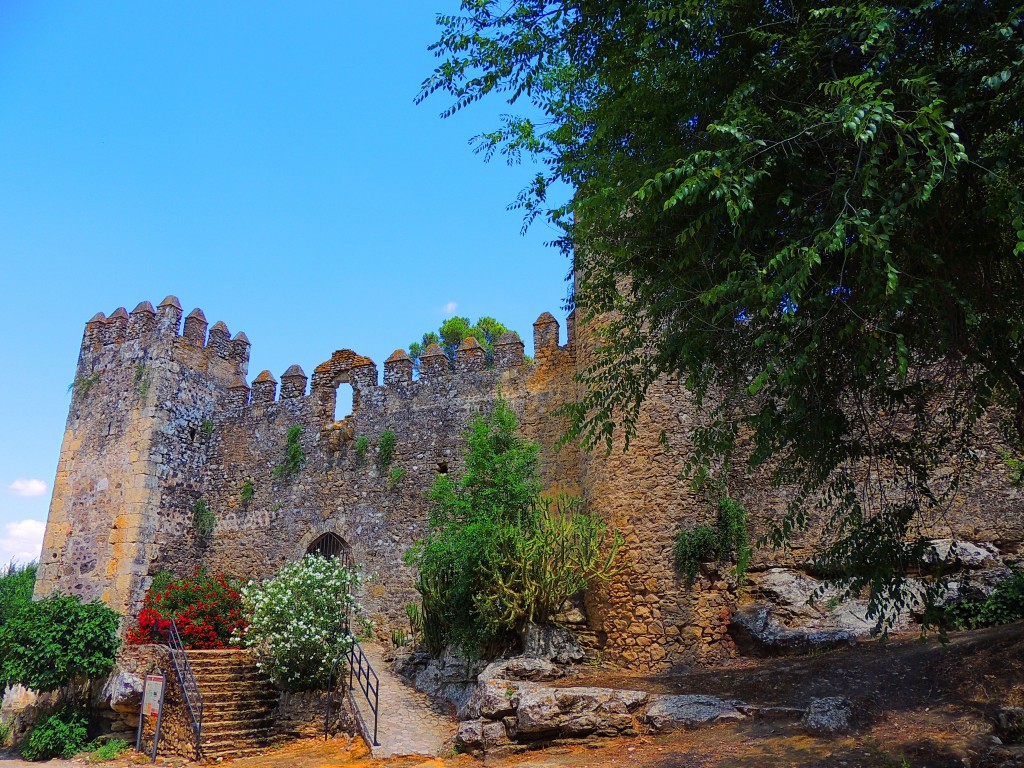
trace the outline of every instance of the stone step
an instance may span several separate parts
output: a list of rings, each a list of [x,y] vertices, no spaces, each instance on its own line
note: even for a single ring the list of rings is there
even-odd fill
[[[190,665],[194,675],[217,674],[217,673],[226,674],[232,674],[259,673],[259,669],[255,663],[243,664],[211,664],[207,665],[194,663]]]
[[[273,731],[270,727],[250,728],[236,728],[232,730],[219,730],[208,734],[204,725],[202,740],[204,748],[236,742],[245,742],[252,743],[263,740],[267,740],[273,735]]]
[[[253,669],[244,671],[230,672],[194,672],[195,678],[201,683],[228,682],[248,683],[249,682],[258,683],[269,682],[268,678],[258,670]]]
[[[204,718],[203,733],[212,737],[221,733],[242,730],[265,730],[273,728],[275,720],[273,716],[258,717],[242,719],[227,719],[207,722]]]
[[[257,698],[253,697],[231,697],[225,696],[219,699],[204,699],[204,711],[211,713],[224,713],[242,710],[265,711],[272,711],[277,708],[278,698],[275,694]]]
[[[243,707],[263,707],[272,709],[276,707],[279,697],[276,691],[240,696],[225,692],[211,695],[204,694],[204,708],[209,711],[220,711],[228,709]]]
[[[209,722],[217,722],[273,718],[276,709],[268,707],[250,707],[248,708],[235,708],[220,710],[204,710],[204,723]]]
[[[200,691],[205,698],[208,693],[212,695],[224,693],[229,694],[236,698],[265,693],[276,692],[276,688],[268,681],[245,683],[222,681],[207,683],[200,679],[197,679]]]

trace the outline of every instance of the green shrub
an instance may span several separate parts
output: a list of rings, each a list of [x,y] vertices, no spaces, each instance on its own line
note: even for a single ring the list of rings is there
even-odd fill
[[[21,745],[20,750],[22,757],[30,761],[45,760],[56,757],[70,758],[82,751],[88,742],[88,715],[85,710],[66,705],[45,718],[35,725]]]
[[[224,649],[235,631],[246,625],[242,615],[241,596],[237,580],[222,574],[214,576],[197,566],[192,576],[184,578],[156,579],[147,592],[136,624],[127,631],[125,639],[129,645],[156,643],[165,643],[172,620],[178,628],[184,647],[190,649]]]
[[[357,466],[364,466],[370,443],[369,437],[362,435],[355,439],[355,449],[357,461]]]
[[[406,552],[406,562],[417,569],[417,586],[423,605],[417,616],[421,623],[423,644],[435,656],[451,643],[470,655],[490,654],[530,621],[543,622],[563,601],[597,578],[607,578],[621,539],[608,536],[603,523],[585,514],[579,501],[563,497],[554,502],[541,497],[537,466],[538,446],[516,436],[516,417],[504,400],[498,400],[492,413],[474,418],[466,431],[465,472],[457,481],[449,475],[438,475],[432,487],[428,535]]]
[[[243,610],[249,621],[248,627],[236,633],[232,641],[250,650],[256,655],[260,668],[285,690],[313,690],[325,686],[333,663],[352,647],[353,639],[346,626],[346,606],[356,618],[360,612],[352,594],[360,582],[355,570],[342,566],[338,559],[308,554],[303,560],[286,565],[272,578],[258,585],[252,582],[242,590]]]
[[[991,595],[983,600],[975,601],[967,600],[948,605],[944,610],[946,625],[958,629],[974,629],[1008,623],[1024,618],[1024,570],[1018,570],[1006,579],[999,583]]]
[[[119,643],[117,635],[118,615],[100,601],[83,604],[77,596],[57,595],[29,603],[7,619],[0,629],[0,689],[18,683],[37,691],[54,691],[75,677],[98,678],[109,674]]]
[[[111,739],[101,744],[95,743],[89,745],[89,755],[86,762],[93,763],[104,762],[117,759],[126,752],[131,749],[131,745],[126,741],[119,739]]]
[[[204,541],[209,539],[212,535],[216,527],[216,518],[213,512],[209,508],[205,500],[200,498],[193,507],[192,525],[197,537]]]
[[[6,747],[10,739],[13,728],[13,723],[7,723],[0,719],[0,749]]]
[[[286,437],[286,453],[284,462],[274,467],[273,473],[276,478],[286,478],[296,475],[304,468],[306,461],[306,456],[301,443],[301,436],[304,428],[300,425],[294,425],[288,429]]]
[[[748,530],[747,514],[743,506],[721,489],[717,499],[718,513],[715,527],[703,525],[688,530],[683,528],[677,535],[674,550],[675,567],[683,576],[687,587],[693,587],[701,563],[735,557],[736,562],[735,571],[738,580],[742,583],[752,554]]]
[[[379,468],[383,471],[389,467],[394,457],[396,441],[396,436],[394,432],[390,430],[385,430],[380,436],[378,447],[378,456],[377,460]]]
[[[37,563],[19,565],[12,563],[0,570],[0,628],[6,620],[31,602],[37,570]]]
[[[214,424],[212,420],[208,419],[204,419],[201,424],[201,432],[205,438],[209,438],[213,434],[214,428]]]

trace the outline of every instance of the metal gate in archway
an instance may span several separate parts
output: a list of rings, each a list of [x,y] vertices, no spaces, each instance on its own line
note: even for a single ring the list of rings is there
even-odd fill
[[[343,539],[336,534],[328,532],[315,539],[307,549],[306,554],[316,554],[326,558],[336,558],[346,567],[352,567],[351,549]]]

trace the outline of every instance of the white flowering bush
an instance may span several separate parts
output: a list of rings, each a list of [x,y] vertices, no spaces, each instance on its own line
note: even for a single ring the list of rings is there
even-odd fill
[[[353,623],[357,623],[362,611],[353,596],[361,579],[354,569],[344,567],[337,559],[308,554],[300,561],[286,565],[273,578],[260,583],[251,582],[241,590],[244,613],[249,621],[248,627],[237,632],[232,642],[250,650],[256,657],[259,667],[281,687],[288,691],[313,690],[324,687],[334,662],[350,649],[354,640],[346,624],[346,614],[350,615]]]

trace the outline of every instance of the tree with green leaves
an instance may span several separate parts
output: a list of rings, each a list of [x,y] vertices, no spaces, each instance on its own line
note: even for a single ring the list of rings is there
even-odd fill
[[[413,342],[409,348],[409,353],[417,369],[420,355],[431,343],[439,345],[452,364],[455,360],[455,352],[466,338],[473,337],[484,348],[488,365],[494,362],[494,344],[502,334],[509,330],[506,326],[491,317],[481,317],[474,326],[467,317],[454,316],[444,321],[440,327],[439,332],[429,332],[424,334],[420,342]]]
[[[473,417],[466,431],[465,467],[460,476],[438,475],[430,491],[429,533],[406,553],[406,562],[417,570],[417,589],[422,597],[423,638],[431,654],[438,655],[450,644],[471,655],[494,653],[529,622],[544,623],[569,598],[582,591],[593,581],[612,576],[622,540],[600,520],[585,512],[581,500],[562,496],[554,500],[542,496],[537,464],[539,446],[516,435],[517,419],[507,402],[500,398],[491,412]]]
[[[533,157],[540,168],[517,199],[528,223],[542,217],[561,228],[560,247],[574,259],[576,307],[582,319],[604,324],[594,361],[581,375],[585,393],[571,409],[575,437],[610,447],[615,430],[631,436],[650,385],[665,374],[683,380],[711,420],[695,432],[690,472],[698,478],[735,453],[739,434],[751,436],[746,468],[768,472],[776,484],[796,489],[793,503],[770,537],[776,544],[818,515],[829,531],[821,566],[853,591],[870,587],[874,616],[903,599],[901,574],[920,558],[920,527],[946,506],[971,467],[971,441],[982,416],[1002,418],[1004,448],[1019,457],[1024,436],[1024,122],[1024,7],[1017,2],[916,2],[701,0],[465,0],[458,12],[439,16],[438,66],[423,84],[421,96],[448,94],[445,117],[483,98],[504,98],[520,109],[475,142],[485,156]]]

